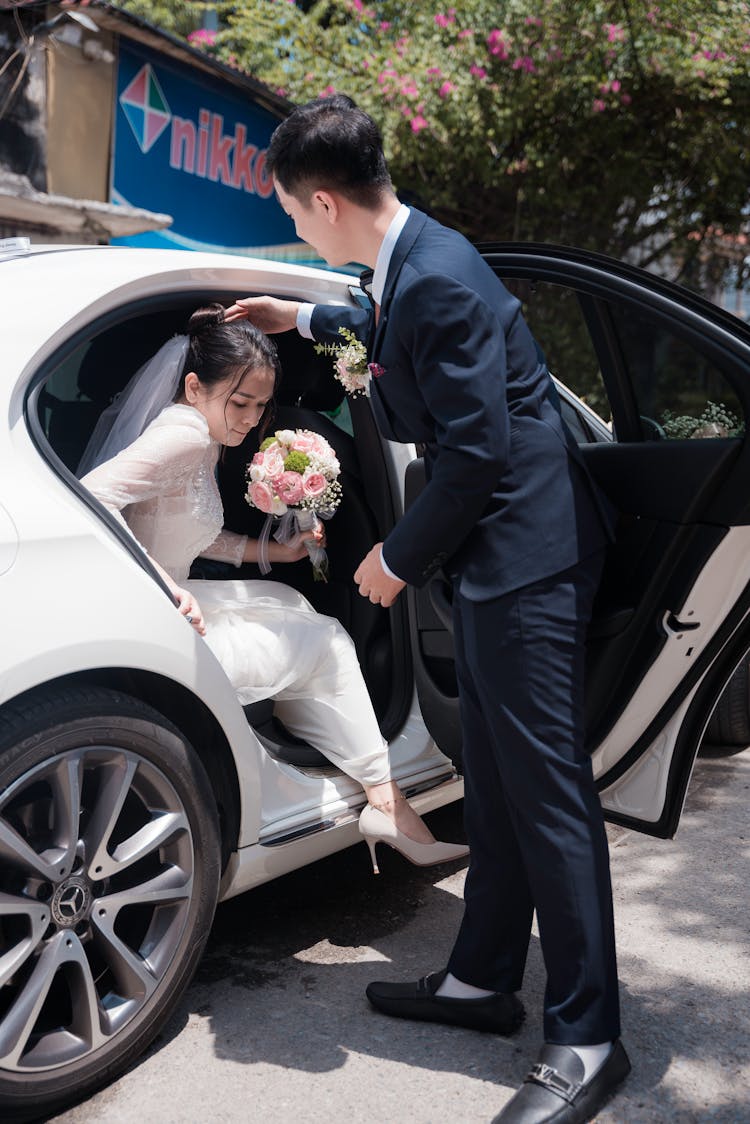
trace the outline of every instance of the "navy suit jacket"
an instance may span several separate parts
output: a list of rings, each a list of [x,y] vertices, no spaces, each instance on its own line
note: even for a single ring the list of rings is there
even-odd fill
[[[391,256],[377,327],[371,311],[317,305],[310,326],[317,341],[342,342],[337,330],[344,325],[368,342],[370,356],[385,372],[371,383],[371,402],[381,433],[391,440],[424,444],[427,485],[384,541],[383,556],[393,571],[410,584],[423,586],[441,566],[457,581],[460,592],[470,600],[485,601],[562,571],[603,546],[610,535],[607,506],[587,472],[574,439],[562,421],[551,380],[520,310],[520,305],[465,238],[412,209]]]

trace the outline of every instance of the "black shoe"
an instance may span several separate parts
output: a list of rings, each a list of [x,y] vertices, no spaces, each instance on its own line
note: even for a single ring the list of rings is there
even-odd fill
[[[526,1014],[520,1001],[514,994],[494,993],[490,996],[471,999],[460,999],[439,996],[435,994],[446,975],[446,970],[429,975],[415,982],[403,983],[376,982],[368,985],[366,995],[372,1005],[381,1012],[396,1017],[418,1020],[440,1022],[482,1031],[510,1035],[519,1028]]]
[[[491,1124],[583,1124],[601,1109],[630,1071],[630,1062],[619,1038],[604,1062],[587,1082],[583,1082],[584,1068],[582,1060],[572,1049],[566,1046],[548,1044],[543,1047],[539,1059],[525,1079],[524,1083],[511,1100],[493,1120]]]

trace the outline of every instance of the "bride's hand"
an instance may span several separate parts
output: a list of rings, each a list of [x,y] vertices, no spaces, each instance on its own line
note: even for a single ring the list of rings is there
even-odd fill
[[[269,543],[269,561],[281,563],[286,562],[296,562],[306,557],[307,553],[306,542],[311,542],[323,548],[326,546],[326,538],[324,526],[320,521],[314,530],[304,532],[294,537],[289,543],[285,544],[274,542]]]
[[[201,610],[197,601],[190,591],[175,585],[171,589],[176,600],[179,611],[188,621],[195,630],[202,636],[206,635],[206,630]]]

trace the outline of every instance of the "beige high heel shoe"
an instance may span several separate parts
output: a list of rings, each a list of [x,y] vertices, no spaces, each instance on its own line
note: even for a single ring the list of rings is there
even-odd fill
[[[363,810],[359,819],[359,830],[369,847],[375,875],[379,873],[375,846],[379,842],[386,843],[415,865],[428,866],[466,857],[469,853],[469,846],[436,841],[429,844],[417,842],[402,832],[388,816],[369,803]]]

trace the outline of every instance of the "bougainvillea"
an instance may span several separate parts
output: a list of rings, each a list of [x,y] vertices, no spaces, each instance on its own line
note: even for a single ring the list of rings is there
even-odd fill
[[[459,5],[411,0],[239,0],[217,5],[222,27],[208,50],[298,102],[333,91],[347,92],[380,122],[396,189],[475,239],[547,240],[587,246],[646,264],[667,258],[682,269],[701,257],[708,243],[741,230],[750,201],[750,4],[731,0],[658,0],[465,0]]]

